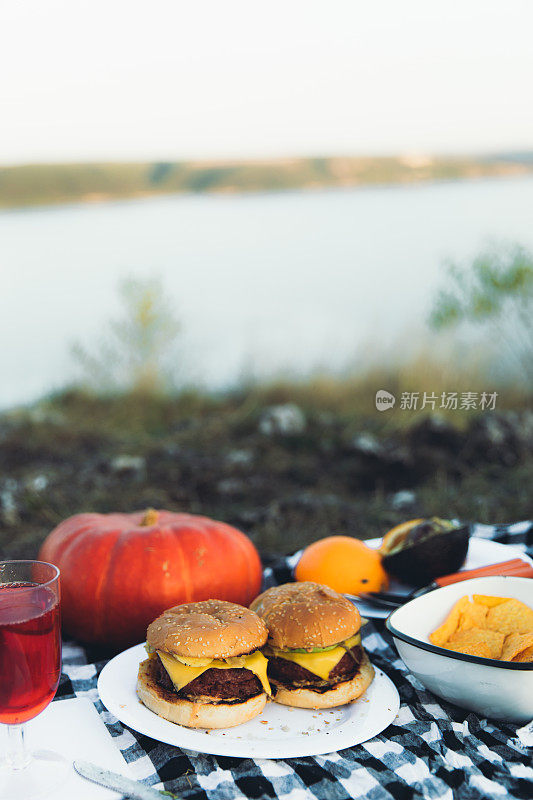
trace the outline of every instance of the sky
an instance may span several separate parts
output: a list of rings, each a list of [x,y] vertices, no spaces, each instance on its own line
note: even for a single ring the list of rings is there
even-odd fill
[[[530,98],[533,75],[533,4],[528,0],[326,0],[269,0],[268,4],[242,0],[45,0],[22,0],[0,4],[0,164],[52,161],[243,158],[296,155],[484,152],[533,148],[533,109]]]

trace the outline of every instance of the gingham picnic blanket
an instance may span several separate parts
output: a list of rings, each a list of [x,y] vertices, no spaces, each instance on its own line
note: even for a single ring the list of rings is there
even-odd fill
[[[363,626],[363,643],[372,661],[392,679],[400,694],[401,706],[397,717],[389,727],[370,741],[327,755],[283,760],[245,759],[201,754],[160,743],[125,727],[105,709],[97,693],[97,677],[107,661],[97,653],[68,641],[64,647],[63,674],[56,700],[85,695],[92,700],[135,777],[144,783],[196,800],[241,800],[245,798],[279,798],[283,800],[363,798],[367,800],[488,800],[504,798],[531,800],[533,796],[533,750],[526,749],[516,738],[516,726],[493,722],[440,700],[425,689],[407,670],[397,654],[390,636],[379,622]],[[503,526],[475,525],[474,535],[510,544],[533,556],[533,524],[529,522]],[[278,559],[265,569],[268,585],[288,580],[290,572],[285,559]]]

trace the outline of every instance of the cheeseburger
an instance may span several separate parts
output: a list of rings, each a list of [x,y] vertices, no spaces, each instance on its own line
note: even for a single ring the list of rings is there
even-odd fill
[[[137,693],[142,703],[155,713],[175,723],[194,728],[223,728],[238,725],[254,717],[263,710],[270,688],[267,676],[267,660],[259,650],[266,642],[268,633],[264,622],[251,610],[230,602],[214,600],[178,605],[166,611],[148,626],[146,648],[150,657],[139,665]]]
[[[297,582],[270,588],[253,601],[251,607],[265,622],[269,632],[268,642],[263,651],[268,659],[268,673],[274,700],[284,705],[317,709],[333,707],[354,701],[364,693],[373,680],[374,670],[361,645],[360,629],[361,619],[358,610],[343,596],[325,586],[310,582]]]

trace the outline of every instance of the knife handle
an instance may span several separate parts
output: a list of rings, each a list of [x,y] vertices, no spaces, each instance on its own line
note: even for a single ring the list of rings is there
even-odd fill
[[[524,560],[518,558],[470,570],[467,570],[436,578],[434,582],[437,586],[441,587],[477,577],[506,575],[507,576],[524,577],[533,578],[533,566]]]

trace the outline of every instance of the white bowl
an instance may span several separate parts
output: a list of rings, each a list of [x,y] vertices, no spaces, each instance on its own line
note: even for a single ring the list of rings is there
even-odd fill
[[[431,644],[428,635],[442,624],[456,601],[465,595],[481,594],[515,598],[533,608],[533,579],[499,576],[475,578],[435,590],[412,600],[393,612],[386,621],[386,626],[394,638],[395,644],[404,663],[426,688],[445,700],[489,718],[522,723],[533,719],[533,663],[516,663],[500,661],[454,652]]]

